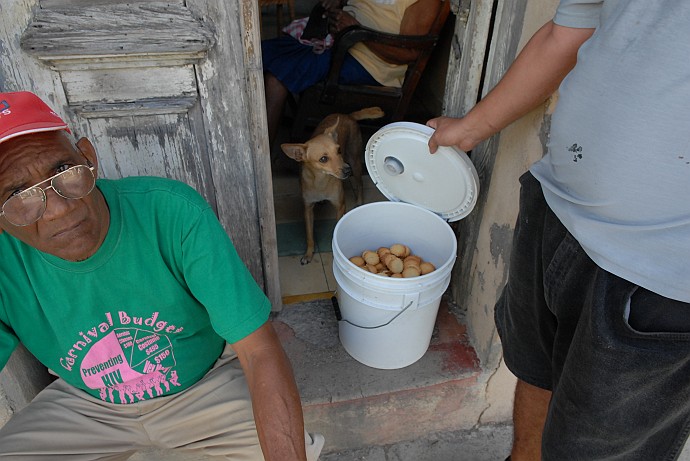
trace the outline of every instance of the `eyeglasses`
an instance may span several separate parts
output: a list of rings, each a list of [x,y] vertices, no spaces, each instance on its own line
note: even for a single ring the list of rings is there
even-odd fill
[[[79,199],[84,197],[92,191],[95,185],[94,167],[83,165],[76,165],[14,195],[4,202],[0,215],[13,225],[21,227],[29,225],[39,220],[45,212],[47,200],[45,190],[51,188],[60,196],[66,199]],[[46,188],[40,186],[47,182],[51,183]]]

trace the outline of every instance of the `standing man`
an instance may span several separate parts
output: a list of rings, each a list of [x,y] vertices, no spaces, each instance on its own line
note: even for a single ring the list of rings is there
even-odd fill
[[[0,460],[124,460],[143,447],[162,447],[234,460],[316,460],[324,440],[319,436],[306,447],[300,399],[288,360],[268,319],[270,304],[238,256],[210,206],[189,186],[164,178],[135,177],[118,180],[96,180],[98,161],[93,145],[85,137],[75,141],[61,118],[32,92],[0,93],[0,370],[20,341],[58,378],[0,429]]]
[[[440,145],[455,145],[467,151],[544,101],[560,86],[558,105],[552,120],[547,154],[523,176],[519,219],[516,225],[508,282],[494,313],[507,367],[518,377],[514,408],[514,441],[511,461],[535,460],[676,460],[690,431],[690,146],[690,6],[685,0],[651,2],[639,0],[561,0],[555,17],[534,35],[498,85],[462,119],[436,118],[427,123],[436,130],[429,143],[432,153]]]

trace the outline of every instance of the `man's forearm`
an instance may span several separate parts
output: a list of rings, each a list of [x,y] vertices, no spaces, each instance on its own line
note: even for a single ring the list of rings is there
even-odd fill
[[[527,44],[498,84],[466,115],[466,121],[474,126],[482,139],[488,138],[544,102],[549,96],[555,92],[563,79],[574,66],[577,59],[577,52],[581,44],[591,36],[593,29],[578,29],[566,28],[549,22],[540,29]]]
[[[421,36],[429,33],[443,6],[442,2],[438,0],[418,0],[406,9],[401,21],[399,35]],[[414,60],[419,53],[419,50],[388,46],[374,41],[366,41],[365,43],[370,50],[383,60],[392,64],[406,64]]]
[[[259,439],[266,461],[302,461],[306,460],[303,416],[300,397],[289,361],[270,324],[266,324],[250,336],[258,336],[262,338],[249,348],[238,347],[236,349],[248,382]]]
[[[391,64],[407,64],[415,59],[419,52],[417,49],[408,49],[386,45],[373,41],[364,41],[363,43],[382,60]]]
[[[257,382],[252,387],[252,400],[257,428],[264,456],[266,461],[306,460],[303,417],[300,399],[291,370],[283,364],[273,364],[273,371],[265,373],[259,372],[255,378]],[[265,360],[260,367],[268,369],[270,367]]]

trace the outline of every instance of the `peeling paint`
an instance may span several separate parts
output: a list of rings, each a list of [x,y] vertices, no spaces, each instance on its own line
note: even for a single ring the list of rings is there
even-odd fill
[[[485,277],[485,272],[483,271],[476,271],[475,274],[477,280],[478,286],[481,291],[484,291],[485,287],[486,278]]]
[[[539,138],[541,142],[543,148],[542,155],[546,155],[547,151],[547,147],[550,135],[551,121],[551,114],[555,104],[554,98],[552,98],[550,106],[544,114],[542,124],[539,131]]]
[[[200,66],[204,80],[209,80],[216,76],[216,69],[214,65],[212,60],[206,59]],[[207,93],[202,96],[207,97]]]
[[[509,255],[512,245],[513,229],[508,225],[504,224],[500,225],[495,223],[490,227],[490,251],[493,261],[495,267],[498,267],[499,263],[504,257],[505,255]]]
[[[7,91],[7,83],[3,72],[0,72],[0,91]],[[9,52],[2,41],[0,41],[0,56],[9,56]],[[5,59],[2,59],[3,63],[0,67],[3,68],[9,68],[11,67],[4,63]]]
[[[10,418],[13,414],[8,401],[5,393],[0,386],[0,427],[2,427]]]

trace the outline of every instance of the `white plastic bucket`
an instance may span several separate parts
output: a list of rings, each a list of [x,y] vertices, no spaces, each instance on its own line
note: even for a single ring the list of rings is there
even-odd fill
[[[373,368],[396,369],[411,365],[424,355],[429,346],[441,298],[448,286],[457,250],[456,236],[448,224],[434,213],[414,205],[400,202],[376,202],[357,207],[344,215],[336,225],[332,239],[333,255],[333,271],[337,284],[336,294],[340,311],[339,334],[341,342],[348,353],[358,361]],[[406,244],[413,253],[435,265],[436,270],[428,274],[411,278],[391,278],[373,274],[348,261],[351,256],[361,255],[364,250],[375,250],[380,247],[387,247],[396,243]]]

